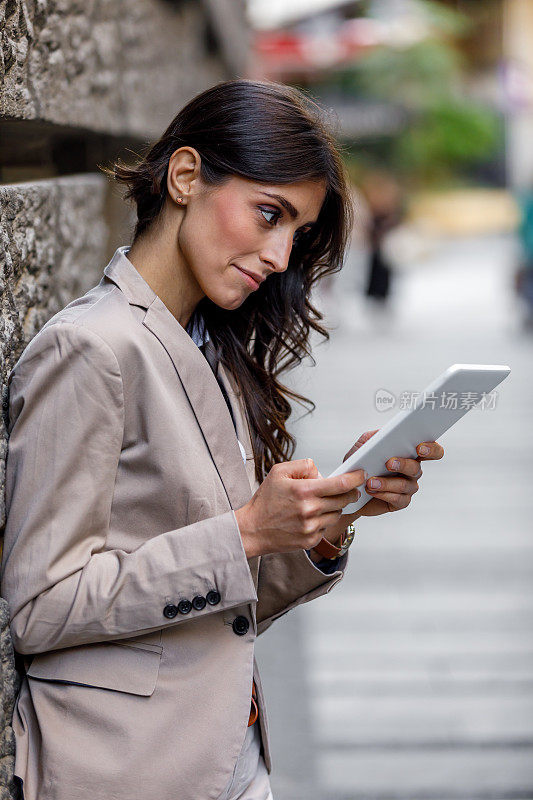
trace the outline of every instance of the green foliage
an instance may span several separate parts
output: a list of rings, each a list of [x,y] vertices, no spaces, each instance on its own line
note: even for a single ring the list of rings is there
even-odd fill
[[[345,96],[353,96],[359,100],[380,101],[393,104],[405,110],[407,123],[399,134],[365,143],[367,152],[361,152],[361,144],[356,145],[355,157],[372,162],[372,157],[409,177],[411,182],[420,183],[449,182],[471,165],[490,158],[500,144],[500,120],[493,110],[472,102],[464,93],[462,76],[465,69],[464,60],[452,40],[467,30],[469,23],[464,16],[436,2],[417,0],[416,5],[425,14],[428,36],[404,47],[380,47],[372,50],[352,66],[329,78],[326,87],[340,89]]]
[[[471,27],[471,23],[467,16],[462,13],[443,4],[437,0],[410,0],[411,4],[416,7],[432,30],[439,36],[456,38],[461,36],[468,32]]]
[[[354,70],[358,77],[358,82],[361,92],[370,97],[399,102],[408,108],[420,108],[428,103],[432,103],[436,95],[446,94],[449,90],[450,83],[457,81],[460,74],[461,60],[457,51],[445,42],[433,39],[417,42],[407,48],[397,48],[379,47],[372,51],[357,63]]]
[[[492,156],[499,140],[499,126],[496,116],[486,109],[452,98],[442,98],[429,104],[413,118],[405,130],[392,142],[391,157],[393,165],[397,170],[415,175],[425,183],[430,183],[446,181],[453,173]]]

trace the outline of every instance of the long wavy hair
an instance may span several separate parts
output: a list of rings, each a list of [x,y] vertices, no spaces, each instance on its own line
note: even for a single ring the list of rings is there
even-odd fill
[[[167,174],[170,155],[181,146],[195,147],[201,157],[201,176],[207,184],[220,185],[233,175],[270,184],[288,184],[299,181],[325,181],[326,194],[315,226],[295,241],[286,271],[261,284],[237,309],[228,311],[204,297],[196,307],[190,323],[202,320],[216,349],[218,359],[232,375],[243,397],[251,433],[257,481],[261,482],[275,462],[290,460],[296,446],[295,438],[287,431],[286,423],[292,411],[290,399],[308,407],[308,413],[316,407],[311,400],[283,385],[279,379],[281,373],[296,366],[307,356],[313,361],[309,340],[311,328],[329,340],[329,332],[319,323],[324,317],[310,300],[311,290],[322,277],[341,270],[351,231],[353,211],[343,161],[326,111],[300,90],[276,82],[239,79],[222,82],[197,95],[177,114],[159,140],[147,147],[132,166],[119,160],[103,171],[128,188],[123,198],[135,201],[137,213],[133,242],[151,226],[162,211],[167,193]]]

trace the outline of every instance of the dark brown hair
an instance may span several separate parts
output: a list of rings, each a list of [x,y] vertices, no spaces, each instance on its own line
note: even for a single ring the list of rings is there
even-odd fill
[[[312,328],[328,340],[330,334],[320,323],[324,316],[311,304],[310,291],[320,278],[340,270],[351,230],[353,213],[339,147],[322,108],[298,89],[274,82],[237,79],[220,83],[198,95],[182,108],[163,134],[132,167],[118,161],[107,173],[128,186],[125,198],[135,201],[137,212],[134,241],[156,220],[163,208],[167,193],[167,174],[170,155],[181,146],[192,146],[201,155],[201,175],[207,184],[218,185],[234,176],[271,184],[286,184],[307,180],[325,181],[326,193],[317,221],[311,230],[294,243],[287,270],[260,285],[236,310],[227,311],[204,297],[197,306],[191,320],[202,318],[222,364],[230,371],[242,393],[250,425],[257,481],[262,481],[274,463],[290,459],[297,443],[285,427],[291,412],[290,398],[314,410],[313,402],[279,382],[279,375],[311,355],[309,337]]]

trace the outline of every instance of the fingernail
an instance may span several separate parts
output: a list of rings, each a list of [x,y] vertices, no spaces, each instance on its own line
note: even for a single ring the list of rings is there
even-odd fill
[[[398,470],[400,467],[400,463],[398,459],[394,459],[391,463],[391,468],[394,470]]]
[[[380,488],[381,486],[381,481],[378,479],[374,478],[370,480],[370,487],[373,488]]]
[[[430,449],[428,446],[422,445],[418,448],[418,452],[423,455],[425,455],[429,454],[430,450]]]

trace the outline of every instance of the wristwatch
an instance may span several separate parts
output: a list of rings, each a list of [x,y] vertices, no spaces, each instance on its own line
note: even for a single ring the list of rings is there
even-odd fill
[[[353,523],[350,523],[341,536],[340,541],[340,546],[335,545],[325,538],[323,537],[317,545],[315,545],[313,549],[320,555],[329,560],[333,560],[343,555],[349,548],[354,538],[356,531]]]

